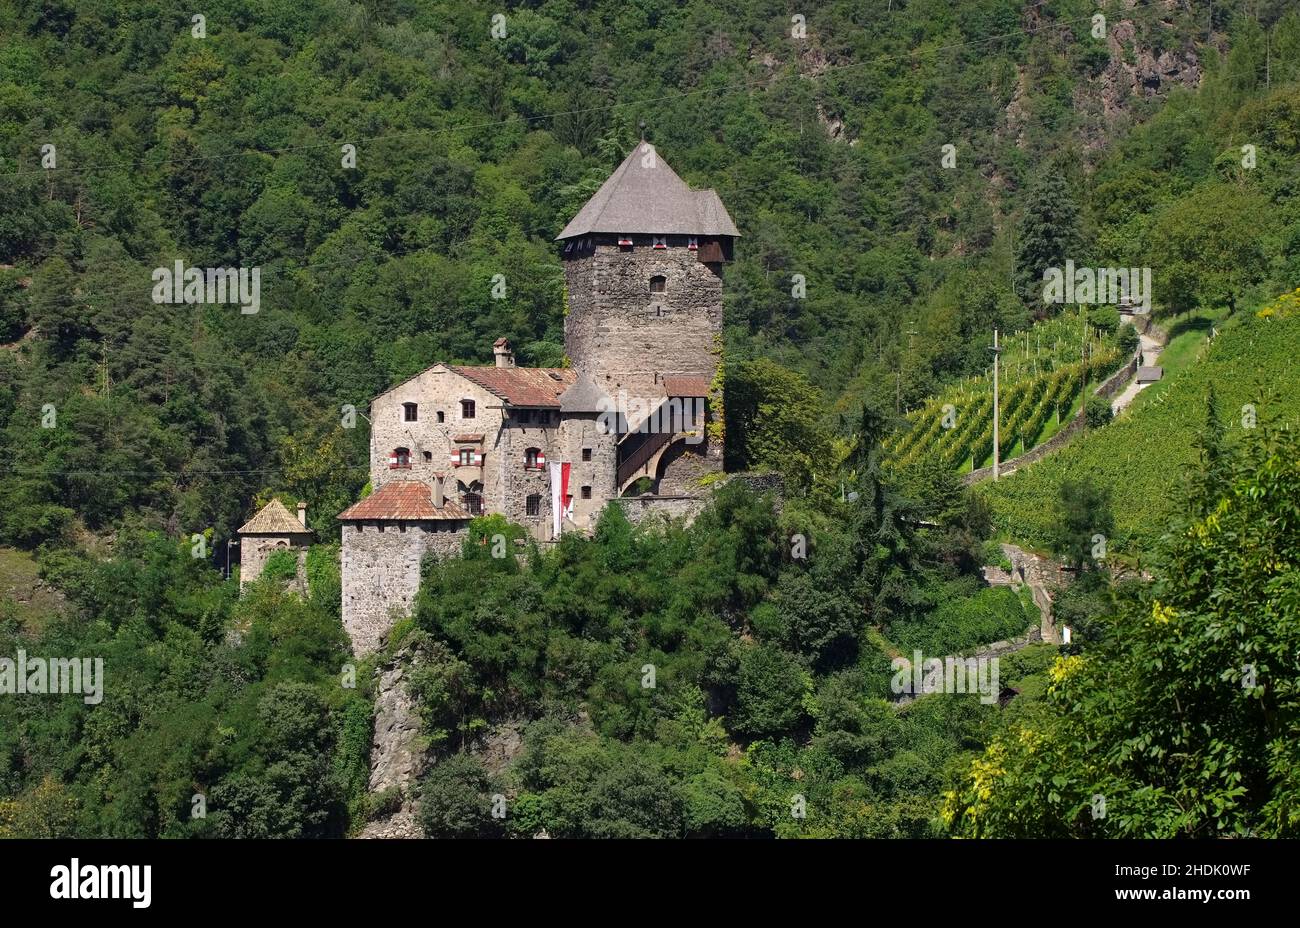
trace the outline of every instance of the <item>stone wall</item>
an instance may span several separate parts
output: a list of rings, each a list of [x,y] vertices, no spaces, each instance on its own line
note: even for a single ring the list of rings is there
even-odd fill
[[[299,569],[298,574],[300,582],[303,575],[303,559],[306,547],[311,543],[312,537],[309,533],[294,535],[260,535],[248,534],[240,536],[239,552],[240,586],[241,590],[248,584],[253,582],[261,576],[267,560],[277,550],[301,549],[298,554]]]
[[[689,522],[703,509],[707,502],[705,496],[659,496],[647,494],[639,496],[618,498],[615,502],[622,508],[629,521],[635,524],[639,524],[660,519],[684,518]]]
[[[720,469],[720,463],[709,451],[708,443],[706,439],[698,444],[689,444],[684,440],[675,442],[666,449],[659,461],[657,486],[658,494],[664,496],[692,496],[701,492],[700,479]]]
[[[684,236],[668,236],[669,248],[655,251],[645,236],[634,236],[636,247],[622,251],[611,238],[564,261],[568,301],[565,329],[565,350],[576,370],[590,375],[598,388],[614,399],[622,389],[630,396],[654,401],[664,396],[661,376],[697,376],[712,381],[717,368],[716,338],[722,327],[722,278],[712,266],[698,262],[697,253],[687,249]],[[650,282],[655,275],[666,278],[664,293],[651,293]]]
[[[342,621],[357,656],[375,651],[397,615],[408,613],[419,587],[421,562],[426,552],[434,551],[443,556],[458,553],[466,536],[464,524],[455,522],[431,522],[368,521],[344,523],[342,531]]]

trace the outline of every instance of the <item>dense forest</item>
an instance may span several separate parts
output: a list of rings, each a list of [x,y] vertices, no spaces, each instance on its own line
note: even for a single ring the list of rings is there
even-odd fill
[[[1256,342],[1300,320],[1276,298],[1300,285],[1300,15],[1287,0],[959,0],[830,1],[800,18],[779,3],[572,0],[491,5],[468,2],[213,0],[201,14],[157,0],[20,0],[0,8],[0,567],[38,571],[48,609],[0,599],[0,653],[102,654],[114,677],[102,703],[0,700],[0,835],[346,836],[399,800],[367,793],[374,667],[401,648],[421,656],[412,680],[433,765],[416,798],[427,834],[597,836],[1296,835],[1295,686],[1221,686],[1245,653],[1262,675],[1294,654],[1294,394],[1229,391],[1218,406],[1203,377],[1176,396],[1196,428],[1166,439],[1172,465],[1145,487],[1176,495],[1133,521],[1079,476],[1115,447],[1089,444],[1081,463],[985,493],[964,489],[957,470],[983,462],[990,436],[951,457],[894,454],[914,417],[989,369],[991,330],[1015,335],[1059,316],[1038,297],[1043,269],[1063,262],[1153,269],[1157,324],[1210,316],[1244,367]],[[464,557],[428,562],[417,607],[380,656],[355,666],[340,624],[336,515],[363,491],[369,442],[364,418],[343,429],[340,412],[436,361],[488,363],[494,338],[508,336],[526,365],[563,365],[564,289],[554,237],[644,133],[691,185],[716,188],[743,234],[724,276],[728,469],[781,472],[785,489],[773,497],[730,483],[693,525],[644,530],[608,511],[595,534],[502,561],[467,543]],[[1035,645],[1002,658],[1002,700],[890,699],[890,659],[915,648],[946,655],[1017,635],[1038,620],[1028,596],[985,586],[979,568],[1000,561],[994,537],[1030,542],[1074,562],[1080,578],[1056,603],[1080,634],[1074,646]],[[307,501],[316,537],[302,597],[271,571],[243,597],[223,573],[232,531],[270,497]],[[181,259],[189,265],[262,267],[260,311],[154,303],[152,271]],[[1154,581],[1117,580],[1077,553],[1080,539],[1117,520]],[[474,749],[503,720],[524,724],[524,748],[506,773],[487,770]],[[1245,436],[1217,424],[1249,398],[1266,426]],[[1136,706],[1171,706],[1168,729],[1144,730]],[[1099,343],[1121,345],[1113,319],[1084,314]],[[1099,791],[1117,812],[1099,822],[1086,808]],[[485,813],[493,793],[510,797],[504,820]],[[475,540],[515,528],[487,518]],[[492,299],[493,275],[505,275],[509,298]]]

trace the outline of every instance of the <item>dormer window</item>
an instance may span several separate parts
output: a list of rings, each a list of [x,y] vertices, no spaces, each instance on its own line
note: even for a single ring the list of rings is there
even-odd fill
[[[408,422],[413,422],[418,421],[418,405],[413,402],[407,402],[402,404],[403,412],[403,421]]]
[[[655,275],[650,278],[649,286],[651,293],[661,294],[666,292],[666,277],[662,275]]]
[[[667,248],[666,236],[652,236],[652,247],[656,250],[663,250]]]

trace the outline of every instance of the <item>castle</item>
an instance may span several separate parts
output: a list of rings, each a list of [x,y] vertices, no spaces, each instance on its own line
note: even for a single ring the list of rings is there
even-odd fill
[[[553,541],[562,531],[589,531],[606,503],[635,491],[639,505],[665,508],[698,492],[701,478],[722,468],[719,365],[722,317],[722,264],[730,259],[738,231],[714,190],[692,190],[659,156],[652,144],[641,142],[560,233],[567,297],[564,336],[570,368],[520,368],[506,339],[494,343],[494,366],[436,364],[371,400],[370,494],[337,516],[342,523],[342,618],[358,655],[374,650],[397,612],[409,610],[418,589],[421,559],[430,550],[443,555],[459,552],[470,518],[494,512],[524,526],[539,543]]]

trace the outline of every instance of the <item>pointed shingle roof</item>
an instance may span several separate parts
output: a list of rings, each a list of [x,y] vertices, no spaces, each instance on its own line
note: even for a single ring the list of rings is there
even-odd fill
[[[238,530],[238,534],[267,534],[277,535],[310,533],[277,497],[267,504]]]
[[[563,392],[559,398],[560,409],[562,413],[592,413],[611,410],[611,402],[608,396],[597,387],[590,377],[583,375],[571,386]]]
[[[594,232],[605,233],[674,234],[739,237],[739,233],[716,192],[712,190],[693,191],[668,165],[649,142],[641,142],[628,156],[556,238],[561,240]]]

